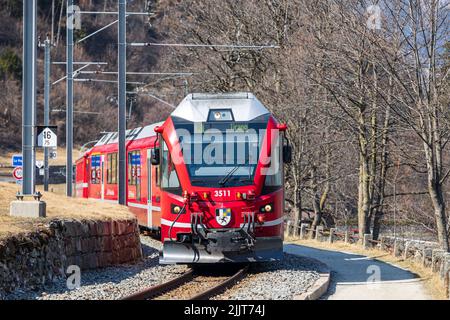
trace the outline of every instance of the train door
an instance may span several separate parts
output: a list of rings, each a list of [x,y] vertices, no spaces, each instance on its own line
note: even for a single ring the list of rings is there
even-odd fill
[[[153,221],[152,223],[153,218],[152,209],[153,211],[152,200],[152,174],[151,153],[151,149],[147,149],[147,200],[147,214],[148,226],[151,227],[153,226]]]
[[[86,194],[85,198],[89,198],[90,192],[91,181],[90,176],[90,157],[86,157],[85,172],[85,181],[87,185]]]
[[[136,159],[135,172],[136,194],[136,201],[141,202],[141,157],[140,151],[136,151],[135,154]]]
[[[101,170],[99,170],[101,176],[97,178],[99,178],[101,182],[101,198],[102,202],[104,200],[105,190],[104,172],[105,162],[105,156],[103,155],[101,155]]]
[[[101,170],[101,161],[102,163],[101,155],[97,154],[91,156],[90,163],[91,161],[90,170],[90,184],[89,193],[90,197],[97,199],[102,199],[101,184],[101,179],[102,175]]]

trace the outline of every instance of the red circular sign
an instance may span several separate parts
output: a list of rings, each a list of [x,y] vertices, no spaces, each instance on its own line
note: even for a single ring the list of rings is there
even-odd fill
[[[16,167],[13,171],[13,177],[17,180],[22,180],[23,178],[23,176],[22,167]]]

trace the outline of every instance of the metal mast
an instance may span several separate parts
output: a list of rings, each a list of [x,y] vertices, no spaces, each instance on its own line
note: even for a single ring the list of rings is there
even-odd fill
[[[44,126],[49,126],[50,101],[50,53],[52,42],[47,35],[47,37],[44,43],[45,52],[44,55]],[[44,190],[48,192],[49,174],[49,148],[44,146]]]
[[[34,134],[36,115],[36,54],[37,50],[36,35],[36,0],[31,0],[27,1],[23,1],[23,77],[22,116],[22,143],[23,165],[23,176],[22,195],[31,195],[35,193],[35,138],[35,132]]]
[[[119,9],[118,10],[118,132],[119,140],[118,138],[119,146],[118,151],[119,163],[118,174],[119,172],[118,181],[118,202],[122,205],[126,205],[126,188],[127,184],[126,179],[126,106],[126,0],[118,0]]]
[[[67,61],[66,70],[67,79],[66,84],[66,158],[66,194],[69,198],[73,195],[72,188],[73,175],[72,166],[73,134],[73,44],[74,12],[73,0],[67,0],[67,20],[66,37],[67,41],[66,52],[66,57]]]

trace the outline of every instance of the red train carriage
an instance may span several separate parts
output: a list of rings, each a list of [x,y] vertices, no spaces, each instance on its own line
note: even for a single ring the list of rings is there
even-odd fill
[[[163,249],[160,255],[160,264],[183,263],[187,264],[200,263],[268,261],[280,259],[282,252],[284,200],[284,186],[283,163],[290,161],[290,148],[283,136],[286,126],[279,124],[266,108],[250,93],[231,94],[192,94],[187,96],[165,122],[133,130],[127,132],[128,173],[127,204],[136,215],[141,225],[160,232]],[[99,199],[106,201],[117,201],[117,133],[106,135],[77,162],[76,176],[77,196]]]
[[[158,124],[148,126],[127,131],[126,145],[127,151],[127,204],[132,212],[136,215],[140,225],[153,231],[159,232],[160,228],[161,214],[160,202],[161,194],[157,177],[159,176],[158,168],[150,165],[151,154],[158,145],[155,141],[156,137],[154,129]],[[76,163],[76,196],[96,199],[108,202],[118,203],[118,140],[117,133],[108,133],[101,138],[94,147],[87,151]]]
[[[279,124],[271,114],[252,94],[245,93],[215,95],[201,94],[188,95],[166,121],[154,130],[159,134],[160,147],[152,162],[160,167],[161,177],[161,237],[163,248],[160,257],[160,263],[188,263],[243,262],[276,260],[280,258],[282,253],[284,202],[283,158],[288,163],[290,156],[290,147],[284,144],[283,132],[287,126]]]

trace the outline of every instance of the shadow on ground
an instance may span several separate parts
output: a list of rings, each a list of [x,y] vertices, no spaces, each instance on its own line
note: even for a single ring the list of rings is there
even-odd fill
[[[301,256],[313,258],[318,260],[328,265],[332,272],[331,282],[327,294],[324,299],[336,292],[336,285],[344,285],[349,284],[362,285],[376,281],[380,283],[392,281],[405,281],[417,279],[417,275],[409,271],[369,257],[358,254],[321,249],[292,244],[289,244],[284,247],[285,253],[297,254]]]
[[[352,253],[340,252],[297,245],[290,244],[285,246],[285,252],[290,253],[300,254],[300,255],[317,259],[327,264],[331,270],[337,273],[336,281],[341,282],[366,282],[371,275],[373,275],[374,266],[379,268],[381,281],[391,281],[408,280],[417,278],[417,275],[409,271],[369,257]]]

